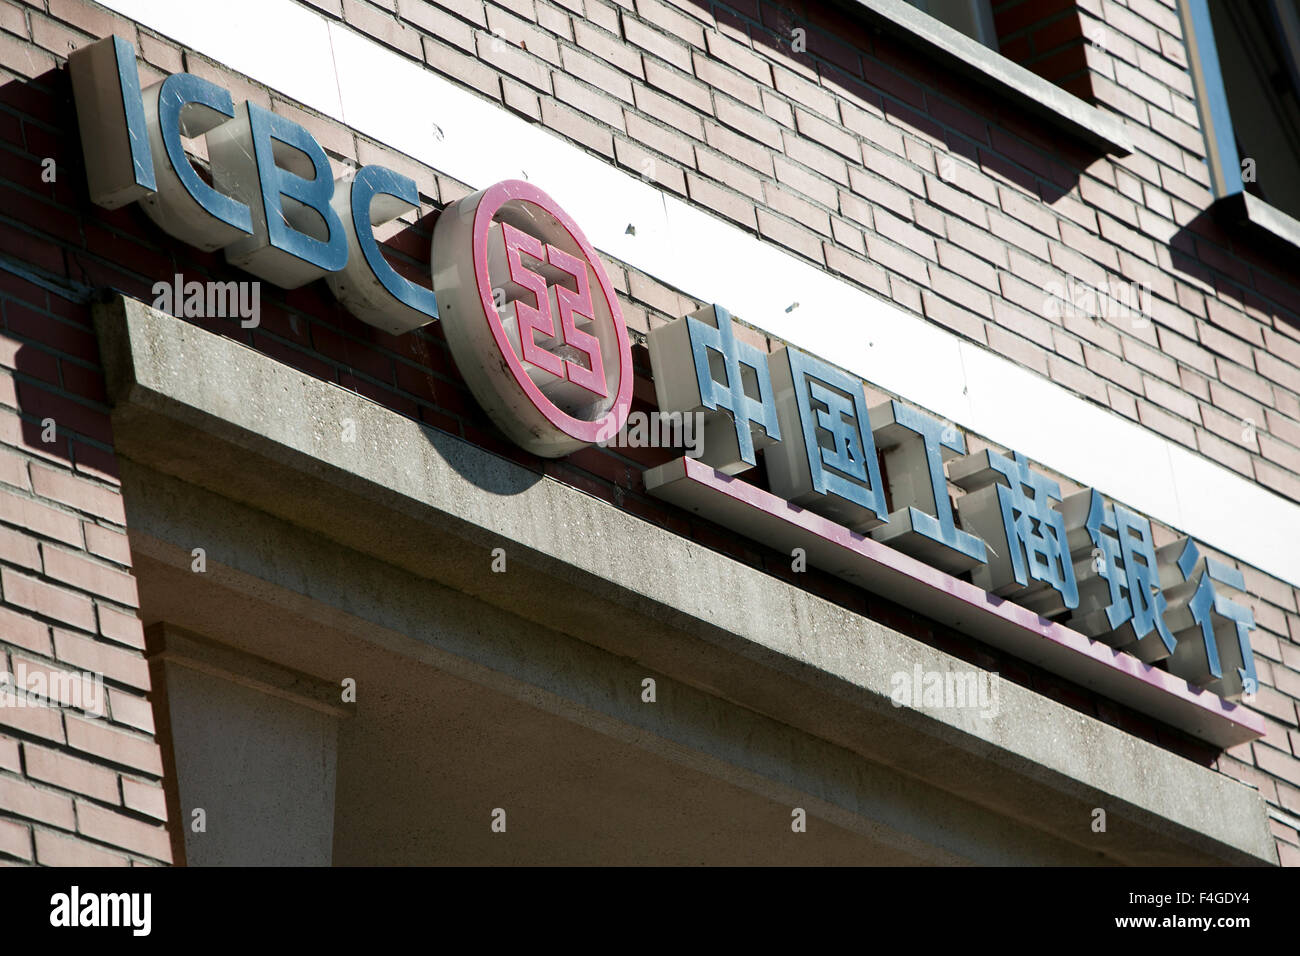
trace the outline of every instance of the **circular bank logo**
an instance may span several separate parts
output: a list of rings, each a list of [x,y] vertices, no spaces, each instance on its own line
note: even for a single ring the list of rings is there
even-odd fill
[[[556,458],[618,433],[626,420],[633,390],[629,339],[618,300],[597,254],[573,220],[550,196],[530,183],[510,179],[475,193],[448,206],[437,220],[433,246],[434,281],[440,318],[457,366],[480,404],[511,439],[534,454]]]

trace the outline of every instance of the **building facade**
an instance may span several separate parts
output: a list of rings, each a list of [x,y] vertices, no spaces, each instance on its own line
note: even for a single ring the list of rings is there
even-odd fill
[[[1283,1],[1248,10],[1211,0],[727,0],[0,0],[0,665],[0,861],[40,865],[573,863],[1297,865],[1300,859],[1300,317],[1296,10]]]

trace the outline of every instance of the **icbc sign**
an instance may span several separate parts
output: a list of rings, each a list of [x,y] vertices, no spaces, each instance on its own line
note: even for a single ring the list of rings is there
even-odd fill
[[[557,458],[618,432],[626,419],[633,391],[630,343],[617,297],[597,255],[577,225],[546,193],[526,181],[504,181],[457,201],[442,212],[434,231],[433,261],[438,311],[456,363],[478,401],[512,440],[535,454]]]
[[[252,102],[235,105],[229,92],[193,74],[175,74],[141,91],[132,44],[111,36],[73,53],[69,61],[91,197],[107,209],[137,201],[168,234],[206,250],[223,249],[228,262],[287,289],[324,277],[339,300],[360,319],[398,335],[441,318],[457,365],[481,405],[510,439],[540,456],[559,457],[618,433],[626,421],[633,389],[629,339],[616,296],[595,251],[572,219],[545,193],[526,182],[506,181],[467,197],[444,210],[435,229],[432,290],[402,277],[382,255],[373,228],[420,206],[416,182],[392,169],[370,164],[335,182],[329,158],[305,128]],[[208,180],[198,173],[184,139],[204,137],[209,157]],[[158,285],[174,304],[198,295],[177,279],[175,296],[167,282]]]

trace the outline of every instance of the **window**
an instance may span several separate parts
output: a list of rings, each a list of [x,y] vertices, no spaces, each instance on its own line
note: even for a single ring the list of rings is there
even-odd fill
[[[1121,117],[1096,108],[1059,85],[1035,73],[1001,53],[990,0],[834,0],[851,11],[964,78],[990,90],[1090,146],[1118,156],[1132,153],[1133,144]]]
[[[999,48],[993,19],[990,0],[906,0],[910,5],[982,44],[995,50]]]
[[[1209,171],[1214,194],[1236,218],[1250,221],[1294,243],[1300,243],[1300,75],[1296,63],[1300,50],[1300,11],[1295,0],[1260,0],[1246,4],[1233,0],[1183,0],[1182,13],[1206,142]]]

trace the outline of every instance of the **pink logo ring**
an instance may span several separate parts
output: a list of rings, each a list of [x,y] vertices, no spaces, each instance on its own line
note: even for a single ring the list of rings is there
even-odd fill
[[[435,228],[433,255],[435,286],[441,318],[456,364],[478,400],[500,428],[518,444],[539,455],[556,458],[614,435],[622,428],[630,408],[633,380],[629,339],[619,303],[600,260],[580,228],[550,196],[530,183],[510,179],[468,196],[444,209]]]

